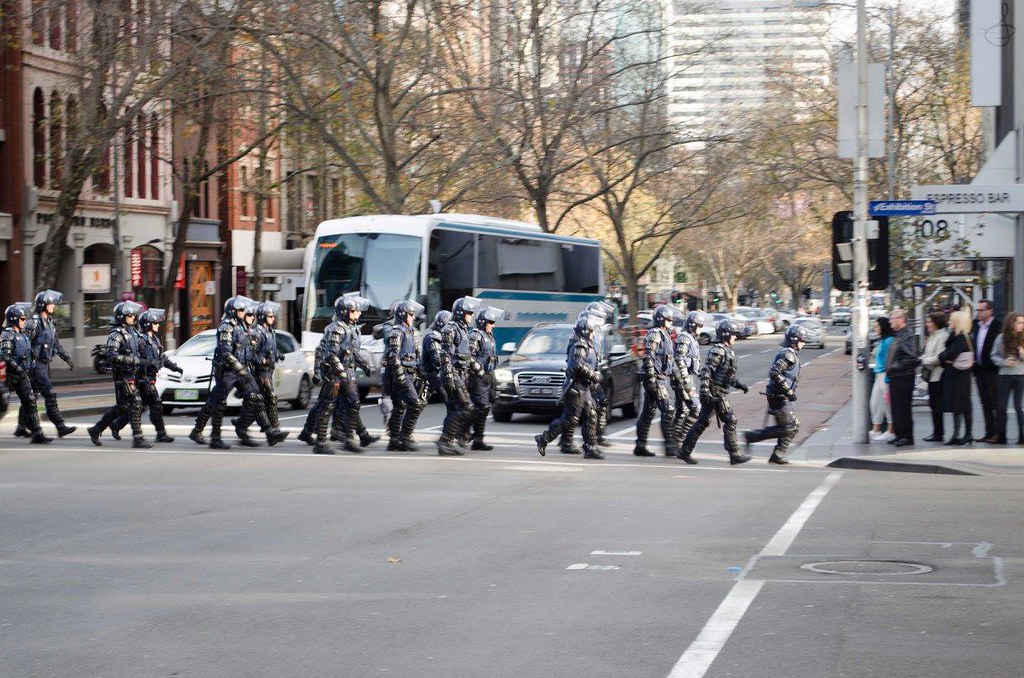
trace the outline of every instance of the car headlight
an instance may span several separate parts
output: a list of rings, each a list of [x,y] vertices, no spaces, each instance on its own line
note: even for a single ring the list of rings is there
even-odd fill
[[[506,384],[513,381],[513,374],[511,370],[506,368],[499,368],[494,371],[495,382],[499,385]]]

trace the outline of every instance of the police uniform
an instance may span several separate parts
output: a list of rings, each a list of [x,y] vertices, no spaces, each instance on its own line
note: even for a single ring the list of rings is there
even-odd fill
[[[61,344],[58,336],[56,324],[52,317],[45,309],[48,304],[60,304],[63,300],[63,295],[53,290],[44,290],[35,296],[35,314],[27,321],[24,332],[31,341],[34,361],[30,376],[33,388],[43,399],[47,416],[56,427],[59,437],[64,437],[77,429],[65,424],[50,377],[50,365],[55,355],[72,367],[72,362],[69,355]],[[19,418],[19,428],[23,428],[23,423]]]
[[[335,320],[325,328],[316,352],[316,379],[322,383],[316,403],[309,413],[305,427],[299,438],[310,443],[310,435],[315,436],[314,452],[318,454],[334,454],[328,443],[328,429],[338,396],[341,374],[345,369],[340,357],[340,350],[344,332],[341,320]]]
[[[277,434],[277,438],[283,440],[288,433],[281,433],[277,399],[273,379],[277,363],[283,361],[284,357],[279,350],[276,331],[266,320],[271,311],[277,316],[279,305],[272,302],[263,302],[257,307],[256,324],[250,328],[251,346],[250,362],[252,371],[263,399],[267,422],[271,431]]]
[[[421,367],[429,392],[437,393],[444,399],[445,393],[441,377],[442,332],[445,325],[450,321],[451,313],[445,309],[437,313],[433,323],[424,334],[421,343]]]
[[[106,412],[97,424],[87,430],[94,445],[102,445],[99,438],[103,431],[117,421],[123,420],[130,424],[133,436],[133,448],[147,448],[153,445],[143,438],[141,418],[143,404],[137,381],[143,369],[140,347],[140,336],[133,326],[127,323],[126,316],[132,316],[138,321],[142,308],[140,304],[128,301],[117,304],[114,311],[115,326],[109,332],[106,344],[106,351],[115,388],[115,406]]]
[[[604,433],[607,423],[609,408],[603,382],[601,380],[591,385],[591,392],[594,402],[593,412],[599,445],[604,443]],[[599,367],[601,361],[608,360],[606,341],[607,316],[603,311],[585,310],[577,319],[585,315],[593,315],[601,320],[602,326],[591,334],[590,340],[599,359]],[[563,432],[559,439],[561,454],[580,454],[581,450],[574,445],[575,426],[567,423],[563,428]],[[567,363],[573,348],[573,341],[567,346]],[[605,302],[597,302],[605,306]]]
[[[637,435],[634,456],[654,456],[646,447],[650,427],[657,410],[661,413],[661,430],[663,435],[666,453],[670,451],[674,453],[673,430],[676,412],[671,390],[671,379],[675,369],[675,362],[673,340],[666,325],[672,321],[675,311],[669,307],[660,306],[655,311],[651,326],[644,337],[644,353],[639,376],[644,386],[643,408],[637,423]]]
[[[737,380],[735,352],[729,343],[722,341],[711,348],[706,363],[702,368],[700,392],[701,410],[697,419],[680,448],[678,456],[684,460],[688,460],[699,438],[707,428],[713,415],[717,416],[723,428],[724,445],[732,464],[739,464],[749,461],[750,457],[740,453],[737,438],[737,420],[728,398],[729,389],[735,387],[746,392],[748,388]],[[739,330],[732,321],[722,320],[719,329],[722,338],[722,327],[727,323],[733,325],[732,329]]]
[[[390,396],[393,408],[387,421],[389,439],[388,450],[397,451],[415,451],[417,447],[412,437],[417,422],[425,403],[422,397],[419,382],[419,372],[420,356],[413,326],[407,322],[408,315],[417,316],[424,310],[421,305],[412,301],[406,301],[394,306],[395,320],[388,326],[383,359],[383,381]]]
[[[467,386],[474,409],[472,423],[472,449],[486,451],[494,449],[484,442],[484,429],[496,395],[496,386],[493,374],[497,364],[497,352],[495,340],[492,333],[487,331],[487,326],[495,324],[503,315],[502,310],[488,306],[478,312],[476,318],[476,326],[469,333],[469,352]]]
[[[26,317],[24,310],[13,304],[6,310],[5,317],[6,325],[0,334],[0,359],[6,363],[6,386],[17,395],[20,401],[19,422],[24,422],[25,433],[32,438],[32,443],[47,443],[53,440],[44,435],[39,422],[35,393],[31,384],[31,376],[33,364],[31,339],[18,327],[20,320]]]
[[[582,423],[584,444],[584,458],[603,459],[597,443],[596,420],[594,413],[595,404],[591,387],[601,379],[598,367],[598,355],[591,340],[594,330],[600,327],[598,318],[581,315],[576,324],[574,335],[570,342],[563,395],[563,411],[560,417],[551,423],[546,431],[534,437],[538,451],[543,457],[547,445],[561,435],[566,428],[574,428]]]
[[[796,416],[793,403],[796,399],[796,390],[801,368],[796,346],[785,346],[777,354],[769,370],[766,394],[769,415],[775,418],[775,425],[756,430],[744,432],[745,442],[749,444],[772,438],[778,439],[769,462],[779,464],[790,463],[784,460],[790,444],[799,431],[799,421]]]
[[[151,329],[153,324],[163,322],[164,318],[162,309],[151,309],[144,312],[140,318],[141,331],[137,338],[139,349],[140,365],[136,383],[143,406],[148,407],[150,419],[157,432],[156,441],[164,443],[174,442],[174,438],[167,435],[162,410],[162,402],[155,384],[158,371],[163,367],[180,374],[184,371],[164,354],[162,344],[157,333]],[[117,438],[116,432],[130,422],[130,416],[124,416],[111,424],[111,433]]]
[[[675,355],[675,372],[673,376],[673,384],[676,400],[676,416],[673,427],[674,439],[680,445],[698,419],[701,410],[699,394],[701,377],[701,363],[699,343],[695,336],[688,331],[682,330],[677,333],[674,347]]]
[[[358,453],[361,449],[379,440],[380,436],[371,435],[361,419],[361,400],[358,390],[358,384],[355,369],[360,369],[370,376],[371,369],[361,354],[361,325],[355,322],[341,321],[341,344],[338,350],[344,369],[339,378],[339,388],[334,412],[331,436],[332,440],[340,440],[346,450]],[[353,431],[359,439],[358,448],[352,440]]]
[[[474,407],[469,395],[466,380],[471,364],[475,362],[470,353],[469,346],[469,330],[466,318],[467,314],[475,313],[480,307],[480,301],[473,297],[463,297],[456,300],[453,306],[451,319],[444,327],[441,333],[440,370],[440,378],[445,394],[446,413],[441,434],[437,442],[438,452],[442,455],[462,454],[454,446],[457,441],[461,441],[473,419]]]

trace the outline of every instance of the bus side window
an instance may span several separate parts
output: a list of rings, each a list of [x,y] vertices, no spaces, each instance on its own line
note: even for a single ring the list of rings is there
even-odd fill
[[[440,309],[450,309],[456,298],[473,295],[474,288],[474,234],[440,229],[435,229],[432,234],[429,255],[428,279],[435,277],[440,280]]]

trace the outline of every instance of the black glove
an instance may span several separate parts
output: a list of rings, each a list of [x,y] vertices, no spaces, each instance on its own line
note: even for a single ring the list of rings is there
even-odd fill
[[[179,374],[183,374],[183,370],[184,369],[179,366],[176,365],[170,370]]]
[[[740,391],[741,389],[745,395],[749,392],[749,387],[745,385],[741,384],[737,384],[736,386]]]
[[[791,402],[796,402],[797,400],[797,396],[795,392],[796,391],[791,391],[787,396],[788,400]]]
[[[68,366],[69,370],[73,370],[74,366],[72,361],[69,356],[65,355],[66,356],[61,356],[61,358]]]
[[[278,363],[279,362],[283,362],[285,360],[285,356],[283,354],[279,354],[277,358]]]
[[[312,384],[315,386],[320,386],[322,383],[322,379],[320,375],[316,374],[314,374],[312,380]]]

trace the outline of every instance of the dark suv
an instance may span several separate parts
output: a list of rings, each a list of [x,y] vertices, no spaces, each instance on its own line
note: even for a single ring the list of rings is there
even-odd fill
[[[542,324],[534,327],[527,333],[520,345],[506,344],[502,347],[503,352],[513,351],[508,363],[498,368],[495,373],[497,396],[493,409],[494,420],[501,422],[509,422],[514,413],[544,414],[556,416],[559,412],[567,359],[566,350],[573,333],[572,324]],[[637,376],[638,364],[617,329],[609,328],[605,337],[605,354],[600,363],[605,392],[609,397],[610,409],[621,408],[625,417],[637,417],[642,395]]]

